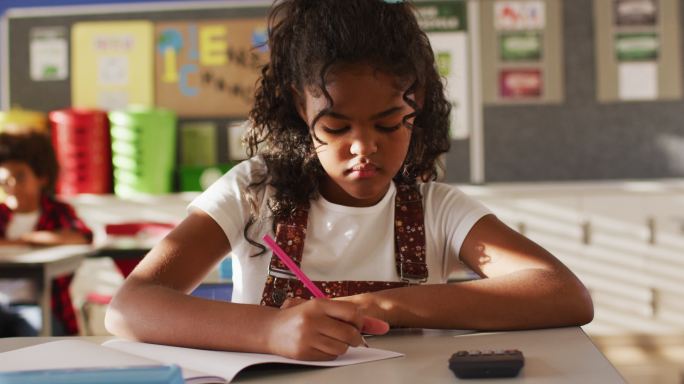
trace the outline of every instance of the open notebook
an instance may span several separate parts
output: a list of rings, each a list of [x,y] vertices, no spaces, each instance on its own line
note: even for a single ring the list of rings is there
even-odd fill
[[[176,364],[181,366],[186,383],[228,383],[243,369],[250,366],[267,363],[279,363],[326,367],[343,366],[398,357],[404,354],[385,350],[370,348],[350,348],[347,353],[332,361],[305,361],[295,360],[275,355],[204,350],[143,343],[116,339],[108,341],[101,345],[81,340],[61,340],[0,353],[0,372],[50,369],[77,368],[110,368],[128,366],[146,366],[164,364]]]

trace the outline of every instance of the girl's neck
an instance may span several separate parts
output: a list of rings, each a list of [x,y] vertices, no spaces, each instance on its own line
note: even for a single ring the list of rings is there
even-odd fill
[[[383,199],[390,187],[388,183],[385,188],[376,196],[365,198],[359,198],[352,196],[329,178],[325,177],[319,184],[319,191],[322,197],[323,197],[328,201],[334,204],[352,207],[367,207],[374,206]]]

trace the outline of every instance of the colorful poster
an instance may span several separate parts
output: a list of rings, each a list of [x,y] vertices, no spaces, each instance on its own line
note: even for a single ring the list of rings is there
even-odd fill
[[[445,90],[448,99],[452,105],[450,120],[450,135],[452,139],[461,139],[469,137],[470,105],[470,98],[468,97],[469,81],[468,51],[467,36],[466,32],[452,32],[450,33],[432,33],[428,35],[433,49],[440,74],[446,81]]]
[[[615,36],[615,47],[616,57],[618,61],[652,61],[658,59],[660,46],[657,33],[617,33]]]
[[[120,109],[132,104],[147,106],[153,106],[153,24],[147,21],[124,21],[120,22],[83,22],[74,24],[72,31],[72,104],[77,107],[101,108],[107,110]]]
[[[542,57],[542,37],[541,33],[535,32],[510,32],[508,33],[502,33],[499,37],[500,60],[504,62],[517,61],[539,61]]]
[[[445,82],[445,90],[452,107],[450,118],[450,135],[452,139],[463,139],[469,137],[470,106],[468,94],[470,79],[468,75],[468,63],[469,57],[467,27],[467,1],[431,1],[415,2],[417,20],[422,29],[426,31],[434,52],[435,58],[439,73]]]
[[[452,1],[448,2],[440,1],[422,1],[418,3],[415,3],[417,20],[421,28],[426,32],[444,32],[467,31],[467,10],[465,1]]]
[[[615,24],[619,26],[654,26],[657,24],[658,6],[657,0],[614,0],[614,14]]]
[[[542,96],[542,88],[543,84],[542,77],[542,73],[540,69],[504,69],[499,72],[500,96],[502,99],[531,98],[537,98]]]
[[[266,42],[266,23],[263,18],[249,19],[216,20],[196,22],[169,22],[157,23],[155,27],[156,45],[156,67],[155,86],[158,106],[174,110],[182,117],[212,116],[217,117],[245,117],[253,104],[255,85],[261,67],[268,61]]]
[[[628,62],[618,64],[618,98],[621,100],[654,100],[658,98],[658,70],[656,62]]]
[[[525,1],[496,1],[494,4],[494,21],[495,29],[500,31],[513,30],[539,30],[544,29],[546,24],[545,5],[544,1],[540,0],[527,0]]]
[[[30,30],[30,72],[31,80],[36,81],[48,81],[63,80],[67,79],[69,73],[68,68],[68,53],[67,32],[65,27],[37,27]]]

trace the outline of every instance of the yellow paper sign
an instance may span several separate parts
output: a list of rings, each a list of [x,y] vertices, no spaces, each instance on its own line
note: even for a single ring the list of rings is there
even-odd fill
[[[108,110],[121,109],[133,104],[137,105],[152,106],[154,101],[153,93],[154,83],[154,47],[153,40],[154,28],[152,23],[147,21],[128,21],[124,22],[84,22],[74,24],[72,31],[72,104],[76,107],[100,108]]]

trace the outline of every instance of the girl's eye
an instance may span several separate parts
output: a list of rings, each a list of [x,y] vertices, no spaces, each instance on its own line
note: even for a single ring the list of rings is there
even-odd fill
[[[335,135],[336,134],[341,134],[345,132],[350,128],[349,126],[345,126],[340,128],[333,128],[322,125],[324,132]]]
[[[397,124],[392,126],[386,126],[376,125],[376,128],[381,131],[386,132],[392,132],[397,130],[401,126],[401,122]]]

